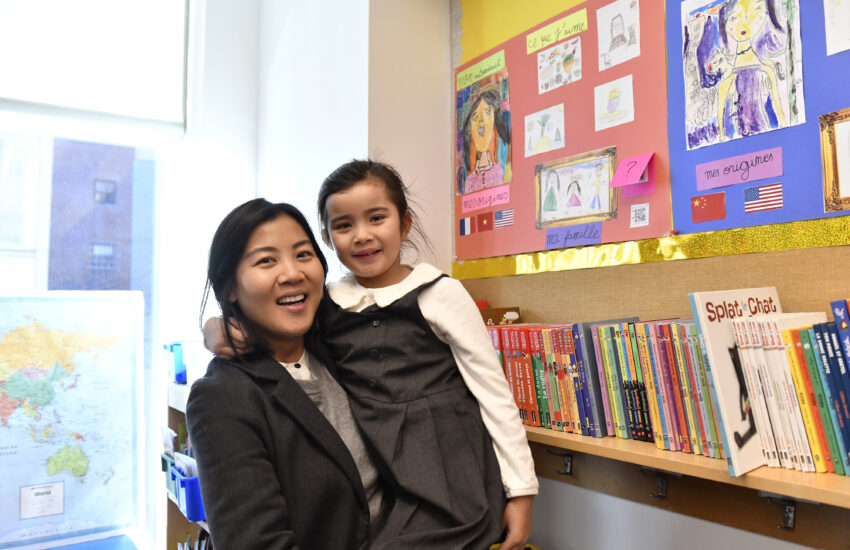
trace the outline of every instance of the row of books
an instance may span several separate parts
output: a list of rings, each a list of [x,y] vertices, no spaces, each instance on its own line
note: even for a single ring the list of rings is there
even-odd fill
[[[850,408],[846,398],[850,390],[850,332],[846,300],[831,303],[835,322],[827,323],[825,313],[782,313],[775,287],[694,293],[689,296],[694,318],[641,322],[635,318],[583,323],[488,326],[522,419],[525,424],[595,437],[613,436],[653,442],[658,448],[726,459],[730,474],[736,477],[762,465],[808,471],[850,474]]]

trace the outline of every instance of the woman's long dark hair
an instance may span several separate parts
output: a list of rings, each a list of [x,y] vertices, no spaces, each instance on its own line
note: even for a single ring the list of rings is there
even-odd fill
[[[242,328],[248,343],[256,352],[271,356],[271,348],[255,324],[246,317],[237,303],[231,300],[236,287],[236,275],[239,264],[249,240],[256,229],[261,225],[285,215],[297,222],[306,233],[326,275],[328,271],[328,264],[305,217],[297,208],[287,203],[273,203],[261,198],[248,201],[235,208],[223,219],[215,233],[210,247],[206,282],[201,307],[201,320],[207,303],[211,288],[222,312],[225,338],[229,346],[235,348],[229,321],[236,320]]]

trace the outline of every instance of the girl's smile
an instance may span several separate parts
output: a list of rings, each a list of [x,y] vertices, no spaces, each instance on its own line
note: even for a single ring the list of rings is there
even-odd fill
[[[354,274],[357,281],[363,286],[374,288],[387,286],[399,282],[405,278],[410,269],[400,264],[400,248],[410,229],[411,220],[408,212],[403,217],[387,195],[385,184],[368,178],[345,190],[335,193],[328,198],[326,207],[330,237],[339,260]]]

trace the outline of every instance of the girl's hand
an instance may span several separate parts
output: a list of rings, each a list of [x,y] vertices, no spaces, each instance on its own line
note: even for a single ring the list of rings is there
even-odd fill
[[[224,359],[232,359],[237,355],[241,355],[253,351],[251,347],[247,345],[245,337],[240,325],[234,320],[230,319],[230,330],[235,349],[229,346],[225,337],[223,319],[222,317],[214,317],[207,320],[203,325],[204,345],[206,348],[217,356]]]
[[[506,505],[503,517],[503,528],[507,529],[506,537],[503,543],[499,546],[499,550],[523,550],[529,538],[531,530],[532,516],[533,495],[529,495],[511,498]]]

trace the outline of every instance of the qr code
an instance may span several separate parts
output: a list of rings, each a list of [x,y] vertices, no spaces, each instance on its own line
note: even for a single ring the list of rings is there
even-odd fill
[[[649,222],[649,203],[637,204],[631,205],[631,217],[630,226],[631,228],[648,226]]]

